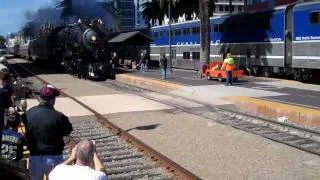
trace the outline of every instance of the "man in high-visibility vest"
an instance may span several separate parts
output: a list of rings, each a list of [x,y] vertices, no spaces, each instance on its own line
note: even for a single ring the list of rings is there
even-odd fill
[[[233,80],[232,76],[232,72],[234,69],[235,64],[234,60],[231,55],[231,53],[229,53],[228,52],[227,57],[224,61],[222,68],[222,70],[225,70],[226,72],[226,86],[228,86],[232,85]]]

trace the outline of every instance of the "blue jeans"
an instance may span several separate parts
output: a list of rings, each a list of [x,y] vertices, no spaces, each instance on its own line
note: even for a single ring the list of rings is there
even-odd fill
[[[226,85],[230,85],[228,84],[232,85],[233,81],[232,75],[232,71],[226,71]]]
[[[53,170],[54,167],[63,162],[63,156],[61,155],[42,155],[38,156],[30,156],[29,169],[30,176],[32,180],[43,180],[45,174],[48,178],[48,176],[51,170]]]
[[[145,72],[145,64],[143,63],[141,63],[140,68],[140,72]]]
[[[161,68],[161,75],[162,75],[161,79],[166,79],[166,76],[167,68]]]

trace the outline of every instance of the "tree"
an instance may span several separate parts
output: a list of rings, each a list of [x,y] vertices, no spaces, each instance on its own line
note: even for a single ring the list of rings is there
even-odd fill
[[[6,41],[5,37],[0,35],[0,46],[3,46],[4,45]]]
[[[200,76],[202,77],[202,65],[205,63],[209,63],[210,59],[209,60],[210,54],[210,25],[209,6],[210,0],[199,0],[200,18],[200,71],[199,71],[201,74]]]
[[[143,4],[143,16],[146,20],[148,22],[152,21],[153,26],[155,20],[159,20],[160,25],[164,16],[169,14],[168,9],[169,3],[171,3],[171,20],[177,20],[178,17],[184,15],[186,16],[186,20],[190,20],[192,19],[191,15],[195,13],[200,19],[200,30],[201,28],[200,37],[200,72],[202,75],[202,65],[205,63],[209,63],[210,59],[209,60],[210,54],[210,19],[209,19],[212,14],[215,7],[214,4],[215,0],[198,0],[200,1],[192,0],[193,1],[187,0],[152,0],[152,2],[148,2]],[[161,14],[158,12],[165,12]]]
[[[144,3],[141,5],[143,10],[142,11],[142,15],[148,25],[151,21],[151,24],[153,27],[158,19],[160,25],[161,24],[162,24],[164,16],[163,10],[160,6],[157,0],[151,0],[153,1],[148,2],[150,1]]]

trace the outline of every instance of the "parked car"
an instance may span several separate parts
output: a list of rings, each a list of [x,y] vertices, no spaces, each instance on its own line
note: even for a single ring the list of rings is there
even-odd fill
[[[222,60],[221,62],[210,62],[209,65],[204,65],[203,68],[203,76],[206,76],[208,80],[215,79],[216,79],[221,82],[225,80],[226,79],[226,75],[225,71],[221,70],[221,68],[223,64]],[[232,71],[232,76],[234,81],[236,81],[240,79],[244,78],[244,71],[242,70],[236,70],[236,69]]]

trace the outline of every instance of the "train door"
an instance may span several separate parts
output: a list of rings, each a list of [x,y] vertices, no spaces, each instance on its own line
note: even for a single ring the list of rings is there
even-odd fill
[[[292,64],[292,36],[293,26],[292,28],[293,22],[293,6],[291,5],[292,6],[288,6],[285,11],[285,30],[284,34],[285,38],[285,49],[284,56],[285,60],[284,65],[286,67],[290,67]]]
[[[170,62],[169,62],[168,66],[169,68],[172,64],[172,67],[176,67],[177,63],[176,54],[176,48],[172,48],[171,51],[171,59],[172,63]],[[168,59],[170,59],[169,57]]]

